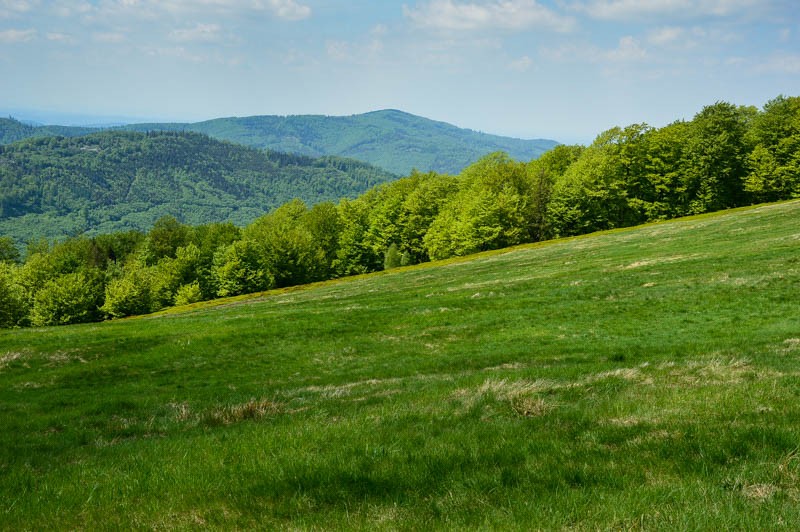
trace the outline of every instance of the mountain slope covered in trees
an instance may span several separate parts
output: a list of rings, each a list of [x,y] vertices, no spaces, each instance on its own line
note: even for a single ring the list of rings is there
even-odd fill
[[[84,135],[99,131],[98,129],[90,127],[52,125],[42,126],[35,126],[21,122],[12,118],[0,118],[0,145],[9,144],[21,140],[34,137],[61,136],[71,137]]]
[[[213,137],[250,146],[313,156],[336,155],[362,160],[399,174],[406,174],[412,170],[456,173],[488,153],[502,150],[517,160],[532,160],[558,144],[553,140],[525,140],[486,134],[431,120],[396,110],[383,110],[358,115],[344,116],[301,115],[295,116],[256,116],[240,118],[221,118],[193,124],[144,124],[124,127],[133,130],[182,129],[204,133]]]
[[[122,126],[122,130],[143,132],[156,131],[191,131],[206,134],[216,139],[229,141],[252,147],[316,157],[331,155],[361,160],[398,174],[406,174],[413,170],[457,173],[486,154],[501,150],[518,160],[531,160],[557,145],[556,141],[542,139],[525,140],[482,133],[462,128],[395,110],[384,110],[351,116],[298,115],[294,116],[258,116],[221,118],[195,123],[153,123]],[[86,134],[87,128],[52,126],[33,127],[5,118],[0,124],[0,143],[7,143],[33,136],[61,135],[74,136]]]
[[[191,224],[228,220],[243,225],[296,196],[310,203],[356,196],[375,185],[395,178],[392,174],[360,162],[334,157],[314,158],[262,151],[212,139],[202,134],[169,132],[143,133],[113,131],[78,137],[37,137],[0,147],[0,233],[21,241],[44,237],[51,238],[85,232],[92,234],[133,229],[148,230],[162,215],[172,215]]]

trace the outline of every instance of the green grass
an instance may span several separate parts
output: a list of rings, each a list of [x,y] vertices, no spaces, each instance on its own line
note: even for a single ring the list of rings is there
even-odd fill
[[[0,529],[94,528],[271,528],[380,529],[466,528],[541,529],[753,529],[800,528],[800,204],[796,201],[662,223],[279,292],[140,319],[70,327],[0,332]]]

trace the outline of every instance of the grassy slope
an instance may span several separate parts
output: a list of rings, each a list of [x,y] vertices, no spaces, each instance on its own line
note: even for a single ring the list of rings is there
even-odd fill
[[[800,202],[796,201],[624,230],[276,293],[182,313],[95,325],[0,332],[0,528],[170,526],[403,528],[484,526],[510,528],[758,528],[800,526],[800,321]]]

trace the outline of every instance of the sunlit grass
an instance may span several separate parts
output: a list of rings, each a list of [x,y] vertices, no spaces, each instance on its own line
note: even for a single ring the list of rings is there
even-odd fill
[[[100,324],[0,332],[0,529],[167,527],[314,528],[666,528],[797,528],[800,522],[800,201],[669,222],[456,260],[174,310],[158,316]]]

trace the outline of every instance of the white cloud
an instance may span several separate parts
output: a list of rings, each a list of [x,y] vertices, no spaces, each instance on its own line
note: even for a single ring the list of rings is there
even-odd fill
[[[92,35],[93,40],[97,42],[109,44],[115,44],[123,42],[126,40],[126,36],[122,33],[118,32],[97,32]]]
[[[204,56],[192,53],[182,46],[178,46],[176,47],[169,47],[153,48],[147,49],[146,53],[151,56],[178,59],[194,63],[201,63],[205,61]]]
[[[594,18],[612,20],[625,20],[656,16],[673,15],[685,18],[701,16],[725,16],[750,9],[763,7],[763,0],[591,0],[587,2],[576,2],[571,5],[572,9],[586,13]]]
[[[155,19],[165,12],[177,16],[195,18],[217,16],[228,16],[256,12],[269,12],[278,18],[294,21],[311,17],[312,11],[310,7],[295,0],[108,0],[93,4],[83,1],[57,0],[53,9],[61,16],[88,15],[94,20],[103,21],[110,17],[124,17],[142,19]]]
[[[493,0],[477,2],[458,2],[454,0],[431,0],[423,5],[413,8],[404,5],[403,10],[406,17],[419,27],[437,30],[452,31],[491,30],[521,30],[533,28],[540,28],[563,32],[570,31],[574,26],[574,21],[570,18],[562,16],[533,0]]]
[[[631,36],[625,36],[620,39],[617,47],[612,49],[602,49],[595,46],[580,47],[573,45],[568,45],[557,48],[545,48],[540,53],[545,57],[556,62],[584,62],[601,64],[616,63],[628,63],[641,61],[647,58],[647,51],[643,48],[638,40]]]
[[[268,0],[268,5],[274,14],[281,18],[294,21],[304,19],[311,16],[311,8],[305,5],[299,3],[294,0]]]
[[[796,75],[800,75],[800,54],[775,54],[767,60],[759,65],[758,71],[766,73],[772,73]]]
[[[35,8],[39,3],[38,1],[30,0],[0,0],[0,18],[7,18],[28,12]]]
[[[747,65],[748,61],[747,58],[736,56],[727,58],[723,63],[727,66],[732,66],[737,67]]]
[[[695,26],[690,28],[674,27],[666,27],[655,29],[649,32],[646,37],[647,42],[655,46],[675,48],[687,50],[702,46],[707,47],[729,46],[731,44],[742,40],[743,36],[740,32],[727,31],[719,28]]]
[[[0,43],[4,43],[8,44],[28,42],[32,40],[36,37],[37,33],[36,29],[27,29],[23,30],[15,29],[7,29],[9,30],[0,31]]]
[[[47,40],[54,42],[59,42],[69,44],[75,43],[75,38],[71,35],[66,33],[56,32],[50,32],[46,34]]]
[[[326,54],[332,59],[339,61],[348,60],[351,56],[350,47],[349,43],[342,41],[326,41]]]
[[[55,2],[54,1],[51,7],[52,12],[56,15],[63,18],[68,18],[77,15],[85,15],[90,13],[96,9],[92,4],[84,1],[79,2],[77,1],[59,0]]]
[[[382,41],[376,37],[366,42],[358,43],[354,43],[338,40],[332,40],[326,41],[326,54],[333,60],[342,62],[346,61],[364,64],[374,61],[380,56],[384,49],[384,45]]]
[[[512,61],[508,64],[508,68],[515,71],[520,72],[524,72],[530,69],[533,63],[530,57],[526,55]]]
[[[682,28],[678,27],[663,27],[653,30],[648,34],[647,39],[649,43],[661,46],[668,45],[675,43],[685,36],[686,31]]]
[[[644,59],[647,55],[645,49],[642,48],[638,40],[630,36],[620,38],[618,48],[605,52],[605,57],[611,61],[620,62],[627,62],[636,61]]]
[[[220,40],[220,26],[216,24],[198,24],[191,28],[176,29],[169,33],[170,39],[177,42],[214,42]]]
[[[318,61],[315,56],[312,55],[303,50],[295,48],[291,48],[280,57],[281,63],[290,66],[314,66],[318,65]]]

